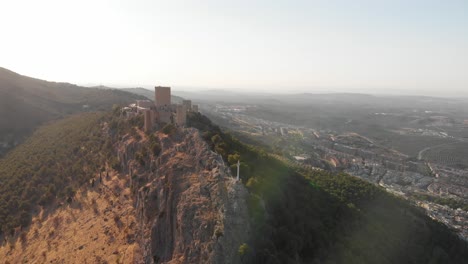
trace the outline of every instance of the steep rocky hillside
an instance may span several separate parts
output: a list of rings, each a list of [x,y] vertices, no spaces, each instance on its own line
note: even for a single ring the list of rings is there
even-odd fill
[[[151,139],[147,139],[142,135],[143,140],[136,141],[131,137],[126,137],[119,147],[119,157],[122,169],[132,180],[132,188],[141,231],[140,244],[146,264],[152,260],[156,263],[241,263],[237,251],[240,245],[248,240],[249,225],[246,202],[248,193],[242,184],[234,181],[228,169],[219,155],[211,151],[196,129],[183,129],[172,135],[159,134]],[[160,145],[161,152],[157,155],[158,150],[150,150],[149,146]]]
[[[39,125],[47,121],[60,118],[73,113],[88,111],[103,110],[107,110],[111,108],[113,104],[126,104],[143,97],[122,91],[116,90],[109,90],[80,87],[72,84],[51,82],[46,81],[23,76],[3,68],[0,68],[0,113],[2,113],[0,120],[0,155],[20,142],[28,135]]]
[[[93,158],[100,164],[93,164],[91,155],[83,165],[84,169],[80,187],[57,199],[59,192],[40,205],[26,199],[34,189],[21,190],[18,194],[3,196],[0,209],[8,208],[11,203],[29,204],[25,211],[33,212],[32,222],[19,217],[21,226],[12,225],[6,213],[0,213],[3,218],[3,231],[0,259],[13,263],[23,262],[36,263],[240,263],[239,246],[248,240],[250,230],[247,206],[247,190],[241,183],[235,182],[220,156],[212,151],[195,128],[176,129],[169,135],[159,132],[149,135],[145,134],[138,129],[138,120],[130,121],[107,115],[102,115],[95,117],[83,116],[86,120],[79,123],[79,115],[54,126],[68,126],[69,122],[98,128],[103,138],[102,144],[87,145],[87,138],[78,138],[86,151],[100,155]],[[44,137],[39,141],[31,140],[25,143],[53,153],[60,153],[62,145],[65,149],[71,137],[74,141],[77,136],[63,137],[49,133],[55,140],[53,147],[48,147],[50,141]],[[60,177],[66,177],[68,171],[59,166],[50,168],[46,186],[56,186]],[[21,170],[27,169],[26,156],[21,156],[17,149],[8,155],[3,162],[21,164]],[[15,173],[4,173],[1,182],[15,181]],[[60,189],[67,189],[75,184],[68,182]],[[96,130],[91,130],[85,133],[97,134]],[[34,137],[49,130],[45,128]]]
[[[258,147],[245,145],[212,123],[203,115],[192,113],[188,115],[188,128],[178,128],[168,125],[150,134],[141,132],[142,118],[125,119],[116,113],[93,113],[77,115],[41,128],[27,141],[0,160],[0,214],[1,236],[0,259],[11,263],[278,263],[465,263],[468,256],[468,245],[442,224],[431,220],[421,210],[373,185],[348,175],[292,167]],[[234,181],[230,172],[240,158],[242,183]]]

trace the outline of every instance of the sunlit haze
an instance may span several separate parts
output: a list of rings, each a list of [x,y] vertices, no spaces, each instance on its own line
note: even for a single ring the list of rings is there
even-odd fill
[[[383,1],[181,1],[100,1],[91,0],[71,1],[48,0],[35,1],[2,1],[0,8],[0,66],[28,76],[55,81],[63,81],[86,85],[104,85],[122,87],[169,85],[179,89],[237,89],[245,91],[296,92],[315,92],[332,91],[341,92],[402,93],[447,96],[468,95],[468,1],[424,1],[420,0],[410,1],[395,0]]]

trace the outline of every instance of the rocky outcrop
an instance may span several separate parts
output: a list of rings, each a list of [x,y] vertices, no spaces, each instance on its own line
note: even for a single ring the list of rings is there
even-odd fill
[[[145,138],[137,142],[129,138],[123,141],[119,147],[119,157],[123,171],[127,173],[132,180],[131,184],[140,228],[138,237],[142,251],[142,259],[135,261],[143,263],[241,263],[237,252],[240,245],[247,241],[249,232],[248,215],[246,202],[248,193],[243,185],[235,181],[220,156],[212,151],[200,136],[197,129],[179,129],[175,135],[156,134],[162,150],[157,157],[144,150],[149,143]],[[141,153],[146,153],[142,162]],[[140,154],[140,161],[135,159]]]

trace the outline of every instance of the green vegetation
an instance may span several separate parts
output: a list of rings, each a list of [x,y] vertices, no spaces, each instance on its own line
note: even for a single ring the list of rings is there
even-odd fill
[[[31,218],[31,212],[36,209],[36,205],[45,205],[57,198],[63,199],[73,195],[76,188],[88,181],[94,172],[104,165],[111,150],[110,145],[102,135],[102,129],[100,122],[104,116],[103,114],[92,113],[71,117],[40,128],[34,135],[21,145],[16,148],[0,161],[0,230],[8,234],[17,226],[27,226]]]
[[[154,156],[158,156],[160,154],[161,150],[161,146],[158,139],[153,135],[155,134],[150,134],[149,139],[149,147],[151,151]]]
[[[188,125],[200,129],[203,137],[224,159],[233,169],[240,158],[241,164],[241,177],[250,192],[248,203],[252,230],[250,239],[239,247],[239,252],[246,263],[463,263],[468,257],[467,245],[442,224],[429,219],[423,211],[371,184],[345,174],[336,174],[293,167],[277,159],[262,149],[244,144],[211,123],[209,119],[198,113],[188,113]],[[119,163],[113,154],[112,142],[125,134],[138,134],[133,128],[143,126],[141,117],[126,120],[117,117],[119,111],[116,107],[114,114],[92,113],[73,116],[40,128],[26,141],[0,160],[0,230],[10,235],[15,227],[28,225],[39,205],[46,205],[58,198],[63,200],[74,195],[77,188],[89,181],[93,174],[102,169],[106,163],[119,170]],[[137,154],[143,157],[160,152],[159,142],[150,136],[148,148]],[[105,132],[106,126],[109,130],[109,136]],[[221,236],[222,230],[215,234]],[[452,200],[445,200],[448,205]]]
[[[162,132],[167,135],[172,135],[176,133],[177,129],[173,124],[167,124],[162,128]]]
[[[423,211],[371,184],[345,174],[336,174],[320,171],[299,170],[273,157],[260,148],[243,144],[211,123],[209,119],[199,114],[189,113],[188,118],[188,125],[200,129],[205,140],[231,165],[240,157],[241,163],[241,178],[250,191],[249,206],[252,230],[248,251],[243,259],[250,263],[463,263],[468,257],[468,245],[455,235],[445,226],[428,218]]]
[[[245,243],[244,243],[241,245],[240,246],[238,250],[239,255],[242,256],[246,255],[248,253],[248,249],[249,249],[247,244]]]
[[[39,206],[46,206],[55,200],[71,200],[79,187],[90,181],[94,174],[105,169],[106,164],[116,170],[120,170],[120,164],[114,152],[113,143],[127,133],[135,138],[141,137],[135,128],[143,128],[143,117],[139,116],[129,119],[119,117],[120,113],[120,108],[115,106],[112,113],[85,113],[78,115],[74,115],[41,127],[30,137],[0,160],[0,234],[13,234],[13,229],[20,226],[25,227],[30,223],[32,215],[37,212]],[[157,154],[160,150],[159,141],[150,137],[150,151]],[[144,164],[144,157],[148,155],[146,148],[137,154],[137,161],[139,156]]]
[[[58,83],[45,81],[22,76],[2,68],[0,68],[0,112],[5,114],[0,119],[0,143],[7,142],[9,147],[3,150],[0,146],[0,157],[6,149],[9,149],[30,135],[32,131],[42,124],[49,121],[59,119],[69,115],[82,112],[103,111],[107,111],[111,108],[113,104],[126,105],[138,99],[145,99],[144,97],[114,89],[101,89],[81,87],[67,83]]]

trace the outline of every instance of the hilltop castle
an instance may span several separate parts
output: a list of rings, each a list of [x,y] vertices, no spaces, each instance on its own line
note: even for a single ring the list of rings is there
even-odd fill
[[[171,88],[169,87],[155,86],[155,98],[154,103],[149,100],[139,100],[134,104],[123,110],[130,110],[135,109],[132,114],[143,114],[144,118],[144,131],[151,131],[155,125],[164,123],[168,124],[170,123],[179,126],[184,126],[186,122],[187,112],[189,111],[198,112],[198,105],[192,105],[191,100],[183,100],[182,104],[171,104]],[[131,115],[130,111],[126,111],[127,116]]]

